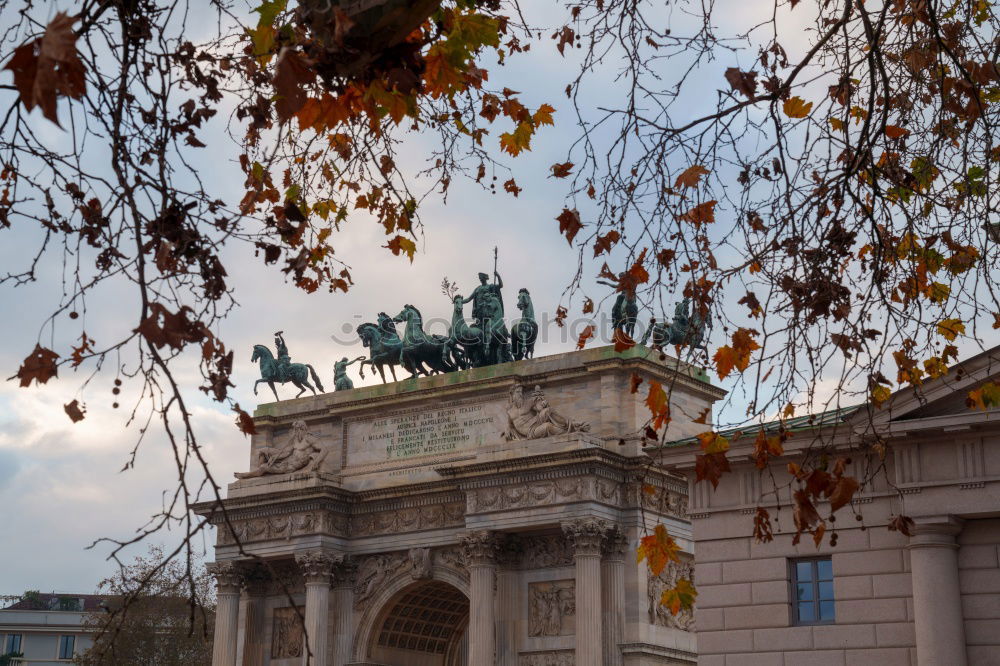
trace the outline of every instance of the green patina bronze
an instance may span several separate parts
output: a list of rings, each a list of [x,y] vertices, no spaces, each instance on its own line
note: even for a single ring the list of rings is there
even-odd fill
[[[268,383],[276,399],[279,400],[274,384],[291,382],[299,389],[298,397],[308,389],[316,394],[317,387],[321,393],[324,389],[318,375],[310,364],[292,363],[283,335],[283,331],[277,331],[275,335],[275,343],[277,354],[276,359],[267,346],[258,344],[253,347],[251,362],[259,362],[261,377],[254,383],[254,392],[256,396],[258,385],[262,382]],[[309,381],[310,376],[315,384],[315,389]]]
[[[346,356],[334,364],[334,371],[335,391],[349,390],[354,388],[353,382],[347,375],[346,369],[350,365],[356,362],[366,362],[365,356],[360,356],[352,360],[348,360]]]
[[[666,344],[683,345],[707,351],[707,347],[702,343],[707,329],[710,325],[710,318],[702,319],[698,312],[690,314],[690,299],[686,298],[675,306],[675,311],[672,323],[657,323],[656,318],[651,318],[650,325],[646,330],[641,341],[641,345],[646,345],[651,339],[653,347],[661,347]]]
[[[636,297],[634,293],[627,294],[624,291],[619,293],[613,306],[612,311],[612,326],[614,330],[621,330],[631,339],[634,335],[634,331],[637,320],[638,308]]]

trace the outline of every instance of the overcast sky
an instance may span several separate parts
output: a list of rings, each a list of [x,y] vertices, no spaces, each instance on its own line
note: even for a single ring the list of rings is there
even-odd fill
[[[546,101],[557,107],[555,128],[544,128],[533,142],[533,151],[510,161],[524,190],[518,198],[490,193],[461,179],[452,185],[447,206],[432,197],[423,207],[425,226],[413,265],[380,247],[386,242],[382,229],[359,215],[348,220],[335,243],[338,255],[349,265],[356,285],[348,294],[305,293],[288,284],[280,270],[265,266],[246,248],[233,248],[226,266],[240,306],[222,326],[221,335],[236,352],[233,396],[248,411],[258,402],[251,391],[258,369],[250,363],[251,347],[258,343],[273,345],[273,331],[283,328],[293,360],[314,364],[328,390],[333,390],[333,361],[365,352],[349,331],[381,310],[393,315],[407,302],[418,306],[426,318],[450,318],[450,304],[439,288],[443,277],[456,281],[465,295],[477,284],[477,272],[492,272],[494,245],[499,249],[499,271],[504,279],[507,307],[512,310],[518,288],[529,288],[539,317],[553,312],[575,270],[576,251],[568,246],[554,219],[564,204],[565,183],[548,178],[550,164],[562,161],[574,133],[572,113],[562,91],[574,71],[547,38],[536,43],[531,53],[514,59],[511,69],[492,73],[491,84],[516,88],[529,108]],[[81,394],[82,376],[67,370],[45,386],[22,389],[14,382],[0,382],[0,510],[7,538],[0,552],[0,594],[16,594],[28,589],[88,592],[110,571],[106,545],[87,551],[85,547],[100,536],[126,538],[156,512],[173,482],[173,460],[161,436],[155,434],[141,447],[135,467],[119,474],[137,438],[136,428],[125,428],[126,411],[112,409],[112,375],[98,378]],[[46,317],[61,293],[57,279],[16,289],[0,287],[1,370],[9,377],[34,345]],[[201,377],[181,373],[193,388],[189,393],[199,436],[216,477],[225,481],[248,466],[248,440],[233,428],[231,412],[208,401],[196,388]],[[218,131],[199,137],[210,145],[201,155],[210,186],[231,204],[240,198],[243,176],[235,162],[237,148]],[[88,308],[88,331],[100,344],[103,332],[135,323],[136,293],[110,288],[93,297]],[[4,269],[30,254],[40,238],[36,229],[22,226],[0,231],[0,266]],[[536,349],[536,355],[570,350],[585,321],[572,330],[549,327]],[[724,68],[754,58],[755,53],[725,56],[704,83],[709,99],[722,84]],[[81,396],[88,409],[85,421],[72,425],[61,406]],[[597,300],[610,292],[592,285],[600,265],[587,265],[588,295]],[[736,22],[752,3],[735,3],[726,16]],[[59,275],[61,259],[53,254],[42,274]],[[54,143],[62,140],[59,129],[39,123]],[[738,404],[721,420],[738,422],[742,405]],[[10,95],[0,90],[0,109],[9,106]],[[609,74],[599,95],[615,88]],[[52,10],[74,5],[65,1],[52,4]],[[291,388],[278,389],[283,398],[292,397]],[[542,24],[553,25],[555,20],[541,15]],[[350,368],[355,382],[360,384],[355,365]],[[9,83],[9,73],[3,72],[0,83]],[[608,314],[610,299],[601,309]]]

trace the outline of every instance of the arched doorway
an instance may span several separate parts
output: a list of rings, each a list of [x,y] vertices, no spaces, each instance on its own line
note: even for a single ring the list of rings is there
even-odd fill
[[[449,583],[438,580],[430,580],[416,583],[398,592],[386,604],[372,632],[368,655],[373,662],[390,666],[467,666],[468,642],[466,638],[469,615],[469,601],[464,593]]]

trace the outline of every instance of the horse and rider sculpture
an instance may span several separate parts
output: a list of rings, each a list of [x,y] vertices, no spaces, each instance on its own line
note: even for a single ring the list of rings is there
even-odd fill
[[[376,323],[366,322],[357,326],[356,331],[369,357],[343,358],[335,364],[335,391],[353,389],[353,383],[347,375],[347,366],[359,362],[362,379],[366,364],[386,383],[385,368],[389,370],[393,381],[397,381],[396,365],[410,373],[411,377],[469,369],[532,358],[539,330],[530,293],[526,288],[519,289],[516,306],[521,315],[507,327],[502,293],[503,281],[495,268],[492,283],[486,273],[479,273],[479,285],[466,297],[456,293],[453,285],[446,292],[451,299],[453,308],[447,335],[432,334],[424,331],[422,314],[414,305],[406,304],[394,318],[380,311]],[[275,333],[276,358],[265,345],[254,345],[251,361],[260,363],[261,378],[254,385],[254,395],[260,382],[267,383],[278,400],[275,384],[291,382],[299,389],[296,398],[309,389],[314,393],[325,391],[319,377],[311,365],[291,362],[282,331]],[[695,313],[689,314],[689,298],[676,307],[673,324],[658,323],[653,319],[641,342],[644,346],[652,337],[652,346],[659,348],[666,344],[675,344],[704,349],[702,342],[708,322]],[[612,312],[612,327],[632,339],[638,312],[635,294],[618,294]],[[472,302],[472,322],[465,320],[464,306]],[[397,330],[397,324],[403,324],[402,337]]]

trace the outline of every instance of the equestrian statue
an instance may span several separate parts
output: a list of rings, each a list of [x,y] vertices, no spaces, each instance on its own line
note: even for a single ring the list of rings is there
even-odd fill
[[[703,319],[697,311],[690,313],[690,298],[685,298],[675,306],[675,313],[671,324],[657,322],[655,318],[651,318],[650,323],[643,336],[641,344],[646,345],[651,339],[653,348],[662,348],[665,344],[686,345],[694,349],[702,349],[707,353],[707,348],[703,343],[706,330],[711,326],[710,316]]]
[[[525,288],[520,288],[518,296],[517,307],[521,312],[521,318],[515,321],[511,327],[512,356],[516,360],[532,358],[534,354],[534,347],[538,333],[538,325],[535,319],[535,314],[529,291]]]
[[[455,344],[448,336],[430,335],[423,330],[422,317],[418,309],[414,305],[406,304],[400,312],[392,321],[396,323],[405,322],[405,326],[400,354],[400,363],[415,376],[421,374],[428,375],[440,372],[449,372],[459,369],[462,365]]]
[[[633,338],[635,326],[637,321],[638,309],[637,299],[633,290],[630,294],[623,291],[618,294],[612,309],[612,327],[615,331],[620,330],[630,338]]]
[[[368,364],[379,373],[383,383],[387,383],[383,368],[388,365],[393,381],[397,381],[395,366],[401,364],[402,341],[399,336],[394,322],[385,312],[379,312],[377,324],[369,322],[359,325],[356,330],[364,346],[369,349],[369,359],[362,361],[360,368],[360,377],[364,379],[364,365]],[[405,369],[416,375],[414,368],[404,365]]]
[[[318,375],[311,364],[291,363],[287,346],[283,337],[283,331],[279,331],[275,333],[276,359],[273,355],[266,345],[254,345],[251,362],[259,362],[261,377],[254,383],[254,394],[256,395],[258,386],[262,381],[269,385],[276,399],[280,400],[274,386],[275,382],[282,384],[292,382],[299,390],[295,397],[299,397],[308,389],[317,394],[316,388],[321,392],[325,391]],[[315,384],[315,389],[309,381],[310,376]]]

